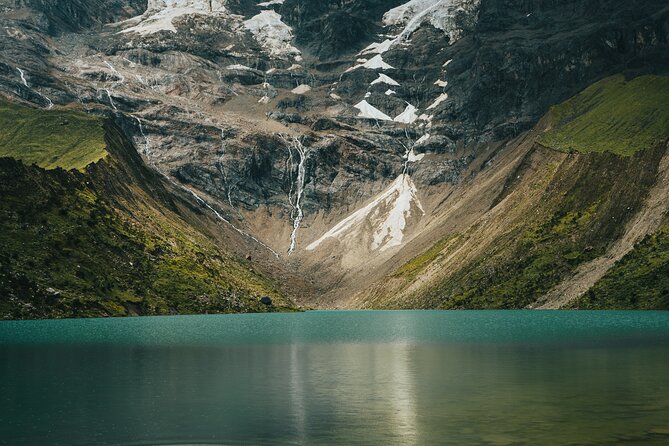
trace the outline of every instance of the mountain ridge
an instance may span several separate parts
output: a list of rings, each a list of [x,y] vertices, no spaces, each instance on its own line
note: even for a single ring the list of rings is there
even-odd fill
[[[148,165],[197,202],[196,195],[257,248],[252,261],[268,266],[262,272],[279,277],[297,302],[308,307],[392,306],[393,298],[367,299],[378,283],[403,271],[418,284],[430,282],[433,276],[417,277],[446,249],[462,244],[462,231],[493,208],[506,209],[508,222],[524,219],[501,205],[512,189],[540,197],[529,185],[534,179],[524,176],[520,184],[509,175],[525,173],[522,161],[536,164],[548,179],[548,166],[563,165],[596,189],[609,182],[606,169],[617,169],[648,184],[661,158],[657,148],[638,128],[656,133],[664,127],[665,110],[650,100],[647,107],[658,112],[652,130],[636,118],[626,127],[605,122],[605,117],[577,113],[581,127],[551,118],[551,107],[567,104],[612,75],[624,76],[630,98],[649,98],[634,81],[669,75],[668,43],[669,6],[662,2],[575,0],[569,2],[504,0],[308,1],[257,2],[252,0],[147,2],[121,1],[107,12],[97,4],[71,4],[78,12],[64,21],[52,12],[61,0],[45,0],[17,3],[3,0],[1,46],[10,49],[0,54],[0,91],[13,101],[113,115]],[[599,251],[577,255],[556,238],[551,246],[559,272],[545,283],[553,286],[619,239],[629,215],[618,208],[620,223],[600,239]],[[601,139],[598,151],[616,151],[606,146],[615,139],[624,150],[644,152],[635,169],[625,157],[555,153],[549,146],[570,152],[562,142],[594,137],[583,130],[595,121],[609,137]],[[529,306],[542,297],[521,287],[492,306]],[[556,199],[540,211],[547,215],[561,207],[571,209],[557,219],[588,210]],[[516,265],[510,274],[515,282],[539,281],[526,266]],[[485,225],[476,252],[500,237],[500,229]],[[436,291],[429,307],[447,306],[450,299]],[[565,157],[588,161],[591,175],[571,164]],[[482,281],[495,282],[495,267],[484,271]],[[467,193],[467,188],[485,191],[481,199]],[[243,259],[249,247],[242,247],[235,254]],[[563,255],[577,256],[564,264]],[[532,209],[531,200],[518,204]],[[481,295],[481,306],[491,305]]]

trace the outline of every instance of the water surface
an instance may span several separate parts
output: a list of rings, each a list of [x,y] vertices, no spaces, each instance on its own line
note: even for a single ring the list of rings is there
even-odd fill
[[[0,445],[181,445],[187,444],[236,445],[433,445],[637,445],[669,444],[669,312],[452,312],[410,311],[406,312],[311,312],[299,314],[204,316],[91,320],[0,322]]]

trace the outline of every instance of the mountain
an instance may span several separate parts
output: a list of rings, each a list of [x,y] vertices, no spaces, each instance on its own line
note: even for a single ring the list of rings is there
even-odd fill
[[[23,318],[139,315],[187,313],[205,313],[291,310],[294,306],[275,283],[262,276],[262,268],[232,254],[233,249],[248,249],[248,260],[258,248],[256,243],[234,230],[201,198],[193,199],[194,193],[173,183],[145,166],[122,130],[122,124],[110,117],[94,116],[71,110],[39,110],[2,101],[0,105],[0,212],[3,217],[0,223],[0,317]],[[272,306],[261,302],[269,296]]]
[[[200,200],[215,210],[222,224],[204,230],[188,217],[179,231],[205,232],[204,240],[238,260],[250,256],[260,281],[270,281],[297,303],[307,307],[382,308],[667,308],[666,263],[665,155],[668,141],[669,7],[664,1],[536,0],[272,0],[169,0],[94,2],[51,0],[1,0],[0,5],[0,90],[8,101],[57,113],[83,113],[111,120],[139,156],[126,165],[141,166],[165,184],[166,194],[146,193],[159,209],[176,196],[202,211]],[[17,154],[8,138],[4,155],[30,164],[32,157]],[[29,203],[38,199],[14,189],[15,198]],[[227,246],[219,238],[237,235],[240,240]]]

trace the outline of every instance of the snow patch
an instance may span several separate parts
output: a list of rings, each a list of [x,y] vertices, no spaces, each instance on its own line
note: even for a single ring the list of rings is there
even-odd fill
[[[374,85],[378,84],[383,83],[393,86],[399,86],[400,84],[385,74],[379,73],[379,77],[370,84]]]
[[[388,121],[392,121],[393,119],[370,104],[365,100],[364,100],[353,106],[360,111],[357,117],[363,118],[381,120]]]
[[[271,0],[269,1],[258,3],[258,6],[263,7],[268,7],[274,5],[282,5],[284,2],[284,0]]]
[[[149,0],[147,11],[142,15],[126,21],[126,23],[139,22],[137,25],[122,30],[121,33],[136,33],[144,36],[153,34],[161,31],[178,32],[173,24],[173,20],[179,17],[195,14],[223,14],[227,13],[225,6],[225,0]]]
[[[359,68],[365,68],[374,70],[379,69],[387,70],[390,69],[394,69],[394,67],[390,65],[385,62],[380,54],[371,59],[364,63],[361,63],[352,67],[348,68],[345,72],[350,72]]]
[[[300,95],[304,94],[312,90],[310,86],[305,84],[302,84],[292,90],[292,93]]]
[[[226,69],[231,70],[250,71],[254,71],[253,69],[247,66],[239,64],[235,64],[231,65],[227,65]]]
[[[428,108],[427,106],[427,110],[430,110],[435,108],[443,102],[447,100],[448,98],[448,94],[446,93],[442,93]]]
[[[407,104],[406,108],[401,114],[394,118],[395,122],[410,124],[416,121],[418,118],[417,112],[419,110],[411,104]]]
[[[419,145],[426,142],[430,139],[431,135],[429,133],[420,137],[415,143],[415,145]]]
[[[380,54],[367,61],[363,66],[364,68],[373,69],[394,69],[394,67],[390,65],[385,62]]]
[[[383,192],[367,205],[341,221],[319,239],[307,246],[308,252],[316,249],[326,240],[330,238],[343,239],[349,234],[355,235],[361,233],[369,223],[373,229],[370,245],[370,249],[384,251],[400,245],[404,238],[404,232],[415,208],[424,214],[423,208],[418,198],[417,189],[409,175],[402,174]]]
[[[473,15],[478,13],[480,0],[412,0],[404,4],[392,9],[384,14],[383,21],[385,26],[404,27],[397,38],[398,42],[409,40],[412,34],[424,23],[429,23],[434,27],[443,31],[448,35],[451,45],[462,37],[462,32],[455,20],[458,13],[468,13]]]
[[[271,56],[276,57],[299,56],[300,51],[290,44],[293,38],[292,29],[281,20],[281,15],[272,10],[265,10],[248,20],[244,22],[245,28],[249,30],[254,37]]]
[[[425,157],[425,153],[417,154],[416,154],[413,148],[412,148],[407,157],[407,161],[410,162],[417,162],[421,160]],[[415,143],[418,144],[418,141]]]
[[[386,39],[385,41],[378,43],[376,42],[371,44],[363,50],[360,54],[366,54],[371,53],[382,54],[386,52],[396,43],[396,39]]]

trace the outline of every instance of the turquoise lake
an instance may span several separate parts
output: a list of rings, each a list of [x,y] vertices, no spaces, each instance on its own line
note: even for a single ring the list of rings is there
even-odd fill
[[[0,445],[581,445],[669,445],[669,312],[548,312],[514,311],[458,312],[418,311],[378,312],[356,311],[325,311],[294,314],[222,315],[81,320],[0,322]]]

